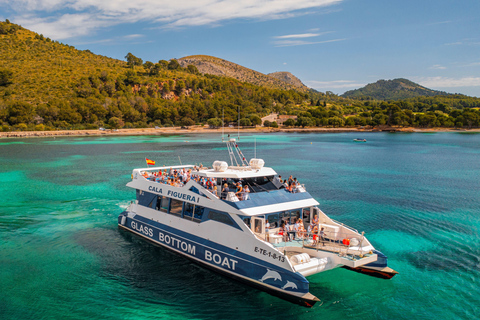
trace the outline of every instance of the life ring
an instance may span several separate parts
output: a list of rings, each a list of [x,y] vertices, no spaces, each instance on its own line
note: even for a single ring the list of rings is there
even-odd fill
[[[346,238],[347,239],[343,239],[342,243],[347,246],[350,245],[350,239]]]

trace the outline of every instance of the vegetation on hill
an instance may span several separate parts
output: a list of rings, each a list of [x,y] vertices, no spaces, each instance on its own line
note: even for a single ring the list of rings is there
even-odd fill
[[[240,111],[240,124],[246,126],[260,124],[260,118],[272,112],[283,114],[297,115],[297,120],[288,120],[287,125],[298,126],[409,126],[430,127],[435,126],[472,128],[480,126],[480,99],[459,95],[424,96],[396,101],[382,101],[369,98],[350,99],[338,96],[330,92],[322,93],[311,90],[297,90],[280,80],[270,77],[255,84],[225,76],[202,74],[198,66],[175,60],[144,61],[131,53],[126,53],[125,62],[97,55],[87,50],[81,51],[25,29],[8,21],[0,22],[0,131],[23,130],[90,129],[101,127],[120,128],[205,124],[215,127],[221,126],[223,112],[226,124],[237,121],[237,112]],[[270,79],[286,84],[288,90],[274,84]],[[275,127],[276,122],[267,123]]]
[[[438,91],[426,88],[420,85],[406,79],[398,78],[400,79],[386,80],[380,80],[374,83],[369,84],[362,88],[345,92],[341,97],[352,98],[370,98],[380,100],[400,100],[422,96],[448,95],[446,92]]]

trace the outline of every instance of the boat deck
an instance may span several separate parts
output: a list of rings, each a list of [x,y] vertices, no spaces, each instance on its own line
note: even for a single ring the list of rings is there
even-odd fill
[[[372,255],[371,251],[366,249],[364,250],[360,247],[351,247],[344,245],[340,242],[332,241],[324,240],[326,241],[319,241],[318,243],[314,243],[310,240],[298,239],[285,242],[272,243],[273,246],[283,252],[282,248],[290,248],[285,252],[288,257],[297,253],[292,247],[305,248],[312,249],[318,251],[323,251],[327,252],[336,253],[341,256],[355,260],[361,259]]]

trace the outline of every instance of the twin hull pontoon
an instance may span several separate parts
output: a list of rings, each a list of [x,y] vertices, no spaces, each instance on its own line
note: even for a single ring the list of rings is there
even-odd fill
[[[136,189],[137,199],[117,218],[120,227],[180,254],[223,274],[245,282],[279,297],[304,306],[313,306],[319,299],[310,293],[307,276],[339,267],[343,267],[373,275],[388,278],[397,273],[386,266],[386,257],[377,252],[363,235],[352,229],[331,219],[317,208],[318,203],[301,185],[290,192],[280,184],[274,170],[263,166],[263,160],[252,159],[249,165],[229,166],[224,162],[215,162],[214,168],[209,169],[197,168],[193,166],[153,167],[133,170],[132,179],[126,186]],[[279,231],[281,222],[302,218],[306,228],[316,214],[318,218],[318,228],[323,228],[325,233],[297,232],[295,239],[287,238],[287,233]],[[149,173],[180,169],[191,170],[191,179],[185,184],[175,186],[154,181],[156,176],[148,177]],[[250,194],[226,192],[218,197],[202,183],[201,178],[220,186],[227,184],[232,188],[239,182],[250,187]]]

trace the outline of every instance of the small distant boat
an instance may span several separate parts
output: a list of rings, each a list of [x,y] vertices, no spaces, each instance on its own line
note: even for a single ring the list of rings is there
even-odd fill
[[[366,141],[368,140],[364,139],[357,138],[352,141],[359,142],[368,142]]]

